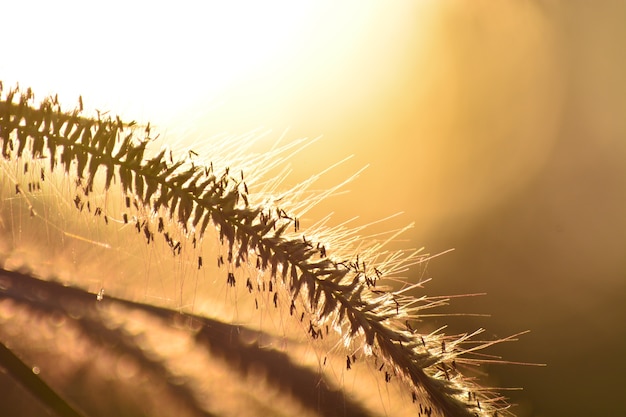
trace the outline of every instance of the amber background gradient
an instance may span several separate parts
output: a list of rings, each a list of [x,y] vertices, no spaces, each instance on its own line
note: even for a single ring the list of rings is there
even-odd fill
[[[521,416],[625,415],[626,319],[626,2],[622,1],[480,1],[288,2],[172,3],[168,6],[139,3],[27,2],[2,7],[3,35],[0,74],[6,88],[17,82],[39,94],[56,93],[72,107],[81,93],[88,106],[115,111],[130,119],[149,120],[169,138],[197,141],[223,130],[240,134],[259,127],[274,129],[258,149],[269,148],[287,127],[286,139],[324,134],[321,140],[294,158],[294,181],[317,172],[351,154],[356,155],[325,178],[319,186],[334,184],[368,163],[370,167],[349,187],[350,193],[335,197],[309,216],[334,210],[336,222],[358,215],[357,225],[401,211],[405,213],[373,231],[416,223],[399,247],[424,245],[432,254],[454,247],[455,251],[408,275],[425,274],[434,278],[424,290],[429,294],[488,293],[483,297],[455,300],[446,312],[489,313],[491,317],[439,318],[436,324],[450,323],[450,332],[487,328],[487,337],[502,337],[528,329],[532,330],[519,341],[492,350],[514,361],[546,363],[547,367],[489,366],[490,384],[525,389],[508,393]]]

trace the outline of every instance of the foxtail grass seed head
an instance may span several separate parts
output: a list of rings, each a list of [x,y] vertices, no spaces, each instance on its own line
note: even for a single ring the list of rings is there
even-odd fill
[[[64,242],[81,243],[101,251],[122,245],[102,238],[113,228],[142,247],[136,257],[153,257],[158,249],[174,260],[173,279],[164,277],[159,285],[173,289],[175,301],[142,294],[150,305],[228,321],[227,314],[219,311],[214,301],[236,303],[235,320],[252,322],[256,317],[261,332],[278,325],[284,334],[298,332],[308,340],[299,358],[310,367],[311,357],[325,379],[333,375],[339,385],[362,367],[379,380],[377,388],[352,386],[350,395],[356,398],[388,397],[390,402],[402,402],[402,407],[378,409],[375,413],[399,412],[419,416],[511,416],[507,402],[494,390],[482,387],[461,372],[483,361],[474,352],[511,338],[486,342],[474,341],[483,330],[456,336],[445,335],[442,331],[420,331],[420,323],[428,317],[423,311],[445,304],[448,299],[413,296],[422,283],[405,284],[399,289],[392,285],[408,268],[430,258],[420,250],[390,251],[384,246],[407,228],[389,233],[384,239],[362,239],[364,227],[328,226],[328,218],[309,226],[301,219],[315,205],[345,184],[319,193],[310,190],[318,176],[281,192],[282,175],[270,175],[293,153],[311,143],[305,139],[275,148],[265,155],[246,155],[249,136],[231,138],[211,148],[209,154],[193,148],[178,152],[165,146],[159,149],[154,129],[107,114],[83,115],[83,97],[75,110],[62,109],[56,97],[47,97],[37,104],[32,91],[15,88],[0,92],[0,127],[2,222],[12,222],[12,233],[30,220],[41,220],[46,236],[57,235]],[[94,293],[93,299],[103,306],[110,297],[142,298],[114,282],[116,278],[102,278],[93,270],[93,283],[81,283],[70,278],[68,283]],[[5,269],[15,268],[17,252],[5,241],[0,249]],[[72,215],[58,218],[59,207],[72,209]],[[88,226],[97,232],[87,237],[79,231]],[[118,252],[121,260],[127,261],[130,255]],[[196,285],[184,280],[196,276]],[[206,303],[199,300],[206,290]]]

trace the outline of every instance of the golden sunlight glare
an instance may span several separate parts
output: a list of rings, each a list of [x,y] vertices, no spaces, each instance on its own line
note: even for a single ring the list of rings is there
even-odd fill
[[[289,188],[314,176],[307,191],[332,190],[332,195],[297,218],[299,232],[330,218],[327,225],[351,228],[368,225],[365,233],[376,239],[411,223],[415,226],[399,238],[394,233],[389,249],[426,247],[429,253],[447,254],[406,272],[412,283],[433,277],[427,295],[488,293],[484,310],[469,297],[452,300],[453,321],[433,316],[433,322],[451,332],[457,317],[464,329],[487,328],[486,341],[531,328],[534,333],[498,356],[547,364],[546,373],[506,368],[498,375],[488,366],[479,370],[495,376],[490,386],[525,387],[523,393],[507,391],[520,416],[571,415],[624,415],[624,403],[605,399],[620,399],[624,342],[616,343],[616,335],[623,335],[625,266],[626,221],[626,71],[624,1],[570,2],[547,0],[405,0],[205,1],[151,2],[145,1],[7,0],[0,7],[1,36],[0,79],[4,95],[19,83],[21,93],[32,87],[35,102],[55,93],[65,112],[83,105],[86,118],[105,110],[127,122],[150,123],[153,132],[175,155],[194,155],[219,167],[220,158],[237,160],[267,152],[268,156],[250,170],[262,171],[257,184],[245,165],[235,174],[250,192],[306,199],[302,190]],[[70,245],[79,243],[116,253],[129,264],[159,257],[128,255],[122,238],[112,238],[112,243],[82,234],[83,222],[66,222],[53,209],[48,215]],[[151,300],[182,299],[182,288],[172,275],[168,284],[147,281],[134,289]],[[74,276],[74,252],[61,259],[52,245],[32,251]],[[0,182],[8,184],[7,207],[19,198],[15,180],[0,170]],[[110,283],[90,282],[104,304],[114,293]],[[206,255],[187,262],[195,274],[211,262]],[[33,242],[44,245],[44,231],[33,231]],[[561,381],[594,374],[574,386]],[[270,161],[278,154],[288,159],[283,166]],[[488,320],[475,321],[473,314],[493,314]],[[0,217],[0,233],[12,225]],[[127,218],[115,219],[126,233]],[[132,367],[120,366],[121,374],[132,374]],[[230,292],[230,277],[219,289]],[[121,269],[120,262],[107,262],[107,267]],[[102,272],[95,263],[88,272]],[[79,203],[61,198],[70,207]],[[207,297],[207,309],[216,309]],[[214,282],[200,281],[210,289]]]

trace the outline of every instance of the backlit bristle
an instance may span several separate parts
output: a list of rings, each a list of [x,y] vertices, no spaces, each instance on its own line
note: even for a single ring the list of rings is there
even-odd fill
[[[12,90],[3,94],[0,101],[0,136],[2,155],[2,216],[13,237],[32,218],[41,226],[36,238],[62,242],[74,251],[64,270],[56,264],[48,273],[86,292],[98,293],[93,299],[103,303],[108,299],[136,303],[132,306],[157,315],[150,306],[195,317],[201,329],[212,319],[250,324],[257,316],[260,331],[267,334],[299,332],[309,340],[297,355],[304,362],[312,362],[306,349],[313,348],[321,372],[333,362],[342,379],[366,363],[383,386],[398,384],[411,407],[407,414],[431,416],[488,416],[509,414],[507,405],[499,395],[479,387],[472,378],[465,377],[456,365],[481,363],[469,355],[478,348],[468,344],[480,331],[454,337],[435,331],[420,331],[418,321],[428,319],[425,310],[442,305],[448,300],[410,295],[422,284],[405,282],[398,290],[397,281],[411,266],[431,258],[420,250],[391,251],[386,248],[404,229],[373,237],[362,236],[366,227],[329,226],[326,218],[310,226],[300,220],[314,205],[337,191],[339,186],[323,192],[312,192],[310,186],[316,178],[280,192],[282,175],[275,180],[267,176],[294,152],[310,142],[296,141],[259,156],[245,156],[247,137],[232,138],[206,151],[187,149],[178,154],[171,148],[156,148],[152,129],[108,116],[84,116],[81,108],[67,112],[51,97],[36,105],[31,93]],[[150,294],[125,280],[95,269],[79,272],[78,264],[104,249],[122,264],[139,262],[158,272],[162,292]],[[4,243],[4,269],[19,267],[19,251]],[[217,306],[218,302],[236,304],[235,310]],[[91,228],[90,235],[81,233],[81,228]],[[480,349],[496,342],[478,343]],[[61,304],[48,307],[63,311]],[[61,206],[67,214],[56,214]]]

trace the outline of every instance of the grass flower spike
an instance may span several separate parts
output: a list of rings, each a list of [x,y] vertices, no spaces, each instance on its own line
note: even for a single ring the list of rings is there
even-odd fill
[[[54,278],[32,284],[51,294],[62,294],[87,309],[96,301],[116,301],[122,309],[137,309],[155,317],[176,321],[178,316],[192,318],[197,325],[189,330],[197,338],[208,329],[242,329],[246,326],[227,322],[222,314],[209,311],[216,298],[235,300],[238,319],[250,322],[255,317],[271,317],[271,323],[280,322],[283,329],[299,329],[314,351],[321,380],[337,374],[340,381],[357,366],[366,366],[379,381],[378,390],[396,383],[406,415],[427,416],[502,416],[511,414],[502,396],[481,386],[461,372],[486,360],[474,352],[504,340],[483,342],[473,340],[481,331],[455,336],[419,329],[423,311],[446,303],[447,299],[413,296],[422,283],[392,285],[407,268],[429,258],[420,251],[388,251],[383,244],[404,230],[390,233],[383,241],[360,238],[361,229],[328,226],[325,220],[307,227],[301,220],[312,206],[338,189],[315,193],[309,189],[315,178],[286,191],[279,192],[282,175],[274,176],[281,162],[308,142],[301,141],[280,147],[263,156],[246,155],[246,136],[211,149],[207,156],[195,148],[180,154],[168,148],[155,149],[157,144],[151,128],[104,114],[84,115],[81,98],[79,108],[67,112],[50,96],[37,104],[30,90],[0,92],[1,195],[4,202],[0,215],[8,216],[14,200],[27,207],[30,218],[42,218],[50,228],[60,228],[64,238],[87,241],[94,246],[105,245],[101,240],[83,237],[60,220],[55,220],[48,194],[62,195],[80,223],[101,230],[114,227],[125,231],[146,248],[161,247],[178,266],[177,306],[161,300],[140,301],[138,295],[113,284],[93,290],[93,281],[83,285],[73,280],[72,288],[43,286],[54,285]],[[203,291],[186,283],[184,277],[204,270],[220,295],[191,309],[186,306],[187,297],[202,297]],[[16,291],[20,278],[8,271],[12,249],[4,243],[4,276],[13,284],[0,287],[1,298],[19,299],[25,290]],[[49,297],[45,300],[21,300],[32,308],[65,309]],[[199,414],[218,415],[221,410],[199,402],[195,407]],[[247,329],[261,341],[271,325],[260,321],[257,329]],[[368,411],[345,402],[344,414],[368,415]],[[318,404],[309,406],[309,412],[332,413]],[[268,353],[259,347],[247,354],[261,357]],[[328,361],[335,364],[332,371],[324,371]],[[389,412],[384,409],[371,411],[375,415]],[[291,372],[295,374],[302,365],[295,364]],[[104,333],[107,326],[93,324]],[[291,330],[281,335],[288,341]],[[211,341],[212,350],[221,342]],[[101,315],[94,322],[107,319]]]

